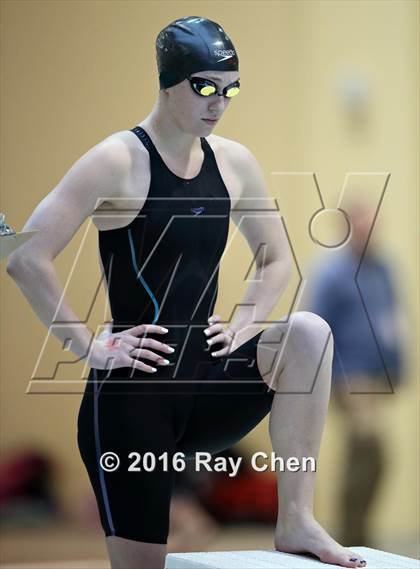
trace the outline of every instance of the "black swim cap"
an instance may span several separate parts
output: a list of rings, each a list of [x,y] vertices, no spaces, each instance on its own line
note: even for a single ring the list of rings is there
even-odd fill
[[[237,71],[239,67],[238,55],[231,41],[219,24],[205,18],[189,16],[172,22],[159,33],[156,40],[156,52],[159,77],[160,89],[171,87],[179,83],[194,73],[206,70]]]

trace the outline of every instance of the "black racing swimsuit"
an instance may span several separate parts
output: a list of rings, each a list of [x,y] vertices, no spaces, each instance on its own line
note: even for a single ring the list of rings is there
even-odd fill
[[[217,297],[219,263],[227,241],[231,200],[219,171],[213,151],[205,138],[200,138],[205,160],[197,177],[187,180],[179,177],[169,170],[146,132],[138,125],[130,130],[146,148],[150,155],[151,182],[146,202],[133,221],[124,227],[99,232],[99,247],[108,287],[114,333],[141,324],[157,324],[168,328],[168,333],[147,335],[174,347],[173,354],[150,349],[171,363],[163,367],[145,358],[141,361],[158,368],[154,374],[131,368],[108,370],[91,369],[78,415],[78,446],[96,497],[102,526],[107,537],[113,535],[138,541],[165,544],[168,538],[170,501],[175,473],[172,458],[178,452],[191,461],[199,451],[214,454],[231,447],[257,425],[270,410],[274,393],[262,379],[257,366],[257,346],[262,330],[226,357],[211,356],[211,352],[221,348],[217,343],[209,350],[203,330],[209,326],[207,320],[213,313]],[[119,469],[109,471],[101,466],[101,456],[109,451],[119,456]],[[155,463],[143,468],[143,457],[146,452]],[[142,460],[136,464],[136,455],[128,456],[138,452]]]

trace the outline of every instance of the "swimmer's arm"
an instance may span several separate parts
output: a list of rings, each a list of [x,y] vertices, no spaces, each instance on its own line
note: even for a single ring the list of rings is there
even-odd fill
[[[258,162],[250,151],[242,145],[235,143],[235,147],[231,151],[231,158],[242,188],[240,196],[231,211],[231,217],[246,240],[250,248],[252,255],[256,260],[256,271],[242,299],[238,298],[237,302],[243,306],[236,310],[235,317],[229,326],[235,333],[256,321],[265,322],[276,305],[286,287],[291,276],[292,268],[292,259],[287,238],[279,212],[276,211],[275,200],[268,195],[263,174]]]
[[[92,332],[79,319],[72,310],[63,296],[64,291],[53,265],[53,261],[70,241],[83,222],[94,213],[101,203],[122,195],[129,176],[129,157],[120,142],[109,137],[88,151],[74,163],[58,184],[37,206],[24,226],[23,231],[38,231],[35,235],[9,256],[7,272],[16,282],[40,320],[49,328],[53,322],[69,322],[68,327],[52,327],[51,332],[62,342],[70,340],[70,349],[77,357],[86,357],[92,338]],[[58,304],[60,310],[56,313]]]

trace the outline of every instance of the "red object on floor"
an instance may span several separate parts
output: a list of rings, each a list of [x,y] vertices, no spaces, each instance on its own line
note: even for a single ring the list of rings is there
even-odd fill
[[[50,469],[50,463],[48,458],[35,451],[27,450],[23,449],[15,452],[10,453],[0,461],[0,504],[13,497],[18,496],[26,495],[33,486],[34,481],[41,480],[48,476]]]
[[[272,473],[256,473],[252,471],[246,471],[233,478],[225,477],[215,480],[213,487],[207,495],[201,497],[205,505],[215,517],[224,521],[237,521],[243,519],[247,521],[258,521],[271,523],[276,522],[278,508],[276,476]]]

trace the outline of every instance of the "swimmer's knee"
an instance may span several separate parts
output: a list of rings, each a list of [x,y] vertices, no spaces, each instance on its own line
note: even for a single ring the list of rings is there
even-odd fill
[[[320,315],[307,311],[299,311],[291,315],[289,324],[290,328],[286,336],[287,340],[287,346],[285,346],[285,352],[291,355],[301,353],[303,349],[306,354],[318,354],[326,348],[332,353],[333,343],[333,337],[331,329],[328,323]]]
[[[271,389],[275,390],[280,376],[287,362],[292,358],[304,353],[310,357],[318,358],[322,353],[324,357],[332,358],[333,348],[333,338],[330,326],[321,316],[309,311],[299,311],[290,315],[288,319],[271,325],[262,332],[257,347],[257,363],[260,374],[263,380]]]
[[[300,311],[292,314],[290,320],[292,328],[297,334],[315,335],[315,336],[321,334],[325,336],[332,332],[329,325],[322,317],[315,313],[308,311]]]

